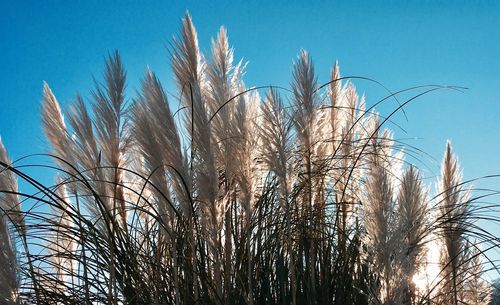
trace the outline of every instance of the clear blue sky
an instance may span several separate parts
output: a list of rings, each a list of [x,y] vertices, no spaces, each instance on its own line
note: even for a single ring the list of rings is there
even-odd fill
[[[220,25],[227,26],[231,45],[235,47],[235,56],[249,61],[246,83],[250,86],[270,84],[288,86],[291,76],[291,64],[301,48],[308,49],[315,62],[320,82],[327,82],[330,69],[337,58],[340,62],[342,74],[372,77],[394,90],[429,83],[459,85],[471,88],[464,93],[441,91],[422,98],[407,107],[408,122],[400,114],[395,119],[408,133],[396,132],[399,138],[417,138],[407,142],[424,150],[439,162],[447,139],[451,139],[463,165],[465,177],[469,178],[500,172],[500,135],[498,123],[500,112],[500,1],[321,1],[314,4],[291,1],[226,1],[217,3],[197,1],[18,1],[0,2],[0,134],[13,158],[46,151],[46,145],[41,131],[39,110],[43,80],[47,81],[63,106],[79,92],[88,98],[93,76],[100,78],[106,53],[117,49],[121,52],[129,77],[128,87],[131,94],[138,88],[138,80],[143,77],[147,64],[158,74],[167,88],[173,88],[167,46],[177,31],[186,8],[190,11],[199,34],[201,48],[208,53],[210,38],[215,35]],[[359,90],[366,93],[368,106],[384,92],[368,82],[354,81]],[[439,164],[426,160],[430,167],[425,174],[430,179],[439,172]],[[479,185],[500,189],[500,179]],[[385,114],[396,105],[392,101],[379,110]]]

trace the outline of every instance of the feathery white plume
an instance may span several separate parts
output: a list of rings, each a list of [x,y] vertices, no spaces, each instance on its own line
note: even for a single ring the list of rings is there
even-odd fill
[[[470,193],[462,184],[462,174],[459,167],[457,159],[453,153],[451,143],[448,141],[442,165],[441,174],[441,179],[439,183],[439,216],[438,220],[443,249],[441,256],[441,263],[443,271],[443,292],[447,302],[454,305],[459,304],[462,287],[459,277],[463,273],[464,251],[464,234],[467,227],[468,215],[470,201],[469,200]]]
[[[18,190],[17,185],[17,180],[10,168],[12,163],[7,154],[5,147],[0,138],[0,162],[6,165],[0,167],[0,259],[0,303],[12,305],[17,304],[18,290],[16,251],[13,238],[10,233],[8,224],[11,223],[17,228],[21,234],[25,235],[24,221],[20,212],[20,202],[17,194]]]
[[[119,216],[121,225],[124,227],[127,219],[127,210],[123,195],[123,170],[119,169],[123,167],[126,161],[126,153],[129,148],[131,143],[131,139],[125,114],[127,110],[124,95],[126,76],[119,53],[115,52],[113,56],[110,55],[106,61],[106,66],[104,74],[105,86],[96,84],[94,93],[93,91],[94,102],[92,106],[95,116],[94,124],[99,148],[102,155],[102,166],[109,167],[103,170],[107,187],[107,192],[105,196],[112,202],[109,203],[113,210],[113,214]]]

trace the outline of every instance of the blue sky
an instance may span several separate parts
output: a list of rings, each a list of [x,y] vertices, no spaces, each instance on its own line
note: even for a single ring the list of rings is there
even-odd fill
[[[109,51],[120,50],[129,75],[128,89],[132,96],[148,64],[160,76],[167,88],[173,88],[167,46],[178,30],[180,21],[187,8],[191,13],[199,33],[201,48],[208,53],[210,38],[215,35],[220,25],[226,26],[237,57],[250,61],[246,78],[247,85],[289,85],[291,64],[301,48],[309,50],[315,62],[320,83],[326,81],[334,60],[339,59],[342,75],[358,75],[372,77],[393,90],[428,83],[460,85],[471,88],[464,93],[441,91],[422,98],[407,107],[408,122],[400,115],[395,120],[408,132],[400,137],[422,138],[410,143],[422,148],[438,161],[441,157],[446,138],[452,140],[468,177],[500,172],[499,145],[497,118],[500,113],[500,55],[500,32],[499,3],[494,1],[434,1],[394,2],[320,1],[313,5],[302,2],[272,1],[271,5],[252,1],[210,2],[148,1],[147,6],[140,1],[121,2],[87,1],[60,2],[56,1],[14,1],[0,5],[0,84],[0,134],[14,157],[44,151],[45,146],[40,127],[39,105],[43,81],[47,81],[62,104],[66,104],[79,92],[88,97],[93,77],[100,78],[104,58]],[[377,86],[363,81],[355,81],[360,91],[366,93],[368,105],[384,93]],[[395,104],[390,102],[379,111],[387,113]]]
[[[46,144],[41,131],[39,111],[43,81],[47,81],[63,106],[79,92],[88,98],[93,76],[100,79],[105,55],[116,49],[120,50],[128,73],[128,90],[132,98],[147,65],[157,73],[167,88],[174,88],[167,49],[173,35],[178,32],[180,21],[186,9],[190,11],[198,31],[201,49],[208,54],[210,38],[216,34],[220,24],[227,27],[231,45],[235,47],[235,56],[249,61],[246,85],[275,85],[288,86],[291,78],[291,65],[302,47],[309,51],[315,63],[319,81],[326,82],[333,64],[338,58],[343,75],[356,75],[374,78],[393,90],[430,83],[466,86],[467,92],[440,91],[421,98],[406,108],[408,121],[400,114],[394,119],[406,132],[397,131],[396,135],[428,153],[432,158],[425,159],[428,169],[425,174],[431,181],[439,171],[439,164],[447,139],[451,139],[462,164],[466,179],[500,172],[500,136],[498,124],[500,104],[500,1],[317,1],[314,5],[301,1],[271,1],[267,4],[255,1],[229,1],[214,3],[210,1],[85,1],[11,1],[7,3],[0,1],[0,135],[13,158],[46,151]],[[365,92],[369,106],[384,93],[379,87],[364,81],[354,81],[360,92]],[[500,179],[476,183],[480,186],[500,189]],[[378,110],[386,114],[396,106],[392,100]]]

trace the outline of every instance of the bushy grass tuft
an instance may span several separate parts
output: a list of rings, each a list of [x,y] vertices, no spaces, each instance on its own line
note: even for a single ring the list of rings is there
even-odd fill
[[[448,142],[436,191],[426,186],[417,167],[404,159],[408,155],[418,155],[421,151],[396,139],[384,125],[408,104],[422,95],[441,89],[461,89],[447,86],[421,86],[390,93],[369,108],[351,81],[363,77],[341,77],[339,65],[335,63],[329,83],[318,84],[311,56],[302,50],[294,63],[290,89],[271,87],[247,87],[243,81],[246,63],[236,63],[224,27],[212,41],[210,57],[199,52],[196,29],[187,13],[171,51],[172,68],[177,86],[178,101],[172,104],[155,74],[148,69],[135,98],[125,97],[126,73],[117,51],[106,59],[103,83],[96,82],[89,102],[79,96],[63,111],[48,84],[43,84],[42,127],[51,145],[49,156],[56,164],[46,168],[57,172],[54,185],[44,185],[25,173],[26,168],[10,160],[2,144],[0,150],[0,304],[386,304],[488,304],[492,289],[483,276],[488,268],[497,266],[484,253],[499,246],[497,236],[478,227],[477,220],[500,221],[484,211],[497,207],[480,203],[495,192],[481,194],[462,181],[459,165]],[[400,105],[384,118],[373,108],[389,99],[396,99]],[[19,178],[38,190],[33,195],[16,189]],[[410,91],[415,95],[401,101],[399,95]],[[182,109],[171,108],[179,101]]]

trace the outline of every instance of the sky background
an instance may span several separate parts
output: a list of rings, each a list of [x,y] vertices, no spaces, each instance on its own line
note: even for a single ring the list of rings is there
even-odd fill
[[[209,54],[210,40],[222,25],[227,26],[230,44],[235,47],[235,58],[250,61],[245,79],[247,86],[268,85],[289,86],[293,61],[301,49],[307,49],[313,58],[320,83],[326,82],[335,60],[339,61],[342,75],[372,77],[393,91],[417,85],[434,84],[458,85],[470,88],[463,93],[447,90],[439,91],[418,99],[405,108],[408,120],[400,114],[393,119],[405,132],[392,125],[397,137],[425,151],[429,156],[420,156],[426,166],[424,174],[430,183],[435,182],[447,138],[451,140],[462,165],[466,179],[500,173],[500,135],[498,122],[500,113],[500,1],[318,1],[313,4],[293,1],[227,1],[215,3],[205,1],[11,1],[0,0],[0,135],[13,159],[35,153],[48,152],[40,126],[40,105],[43,80],[47,81],[61,104],[66,106],[78,91],[88,100],[94,77],[101,80],[105,55],[116,49],[120,50],[128,75],[128,97],[133,98],[148,65],[159,76],[168,91],[174,88],[168,49],[173,36],[177,34],[185,11],[189,10],[197,29],[202,52]],[[385,94],[381,87],[365,81],[353,80],[359,92],[365,94],[369,106]],[[476,182],[476,186],[500,189],[500,179]],[[393,101],[389,101],[377,110],[386,115],[397,106]],[[41,170],[37,173],[50,182],[52,178]]]

